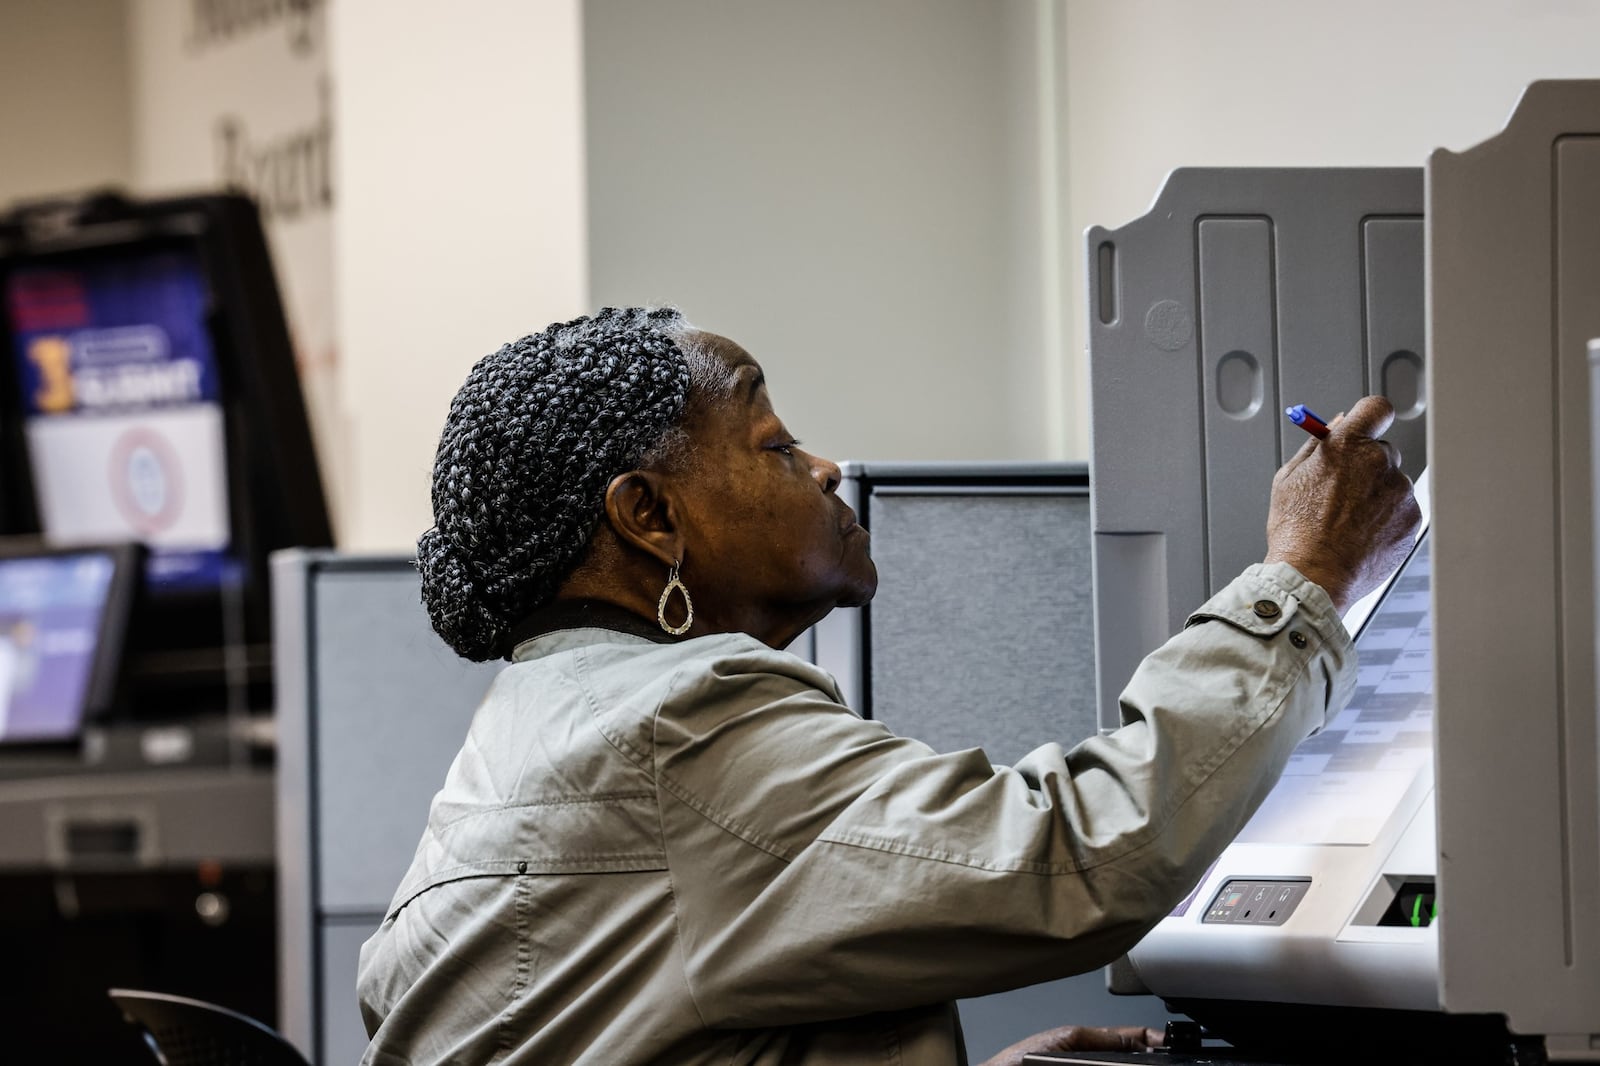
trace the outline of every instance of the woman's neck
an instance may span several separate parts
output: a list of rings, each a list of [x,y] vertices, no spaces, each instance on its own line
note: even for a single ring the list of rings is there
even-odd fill
[[[551,632],[584,628],[597,628],[630,634],[662,643],[670,643],[677,639],[666,633],[651,619],[644,618],[630,609],[606,601],[587,598],[560,598],[526,616],[511,628],[511,644],[513,648],[525,641]]]

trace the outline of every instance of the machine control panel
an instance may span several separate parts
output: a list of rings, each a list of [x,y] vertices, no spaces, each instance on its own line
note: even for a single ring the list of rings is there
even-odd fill
[[[1282,925],[1303,899],[1311,884],[1309,879],[1287,880],[1227,880],[1202,915],[1202,924],[1223,924]]]

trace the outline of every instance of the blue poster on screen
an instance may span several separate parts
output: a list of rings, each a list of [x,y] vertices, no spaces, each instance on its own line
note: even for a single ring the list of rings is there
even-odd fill
[[[6,279],[5,304],[15,342],[14,365],[21,390],[32,471],[46,535],[58,544],[139,539],[151,546],[148,575],[160,587],[214,584],[232,572],[225,446],[218,365],[209,326],[209,295],[200,264],[192,253],[171,250],[128,252],[16,269]]]
[[[22,269],[10,276],[7,293],[25,409],[34,414],[48,415],[219,401],[216,362],[207,323],[208,296],[197,261],[182,252],[164,252],[97,261],[79,266]]]

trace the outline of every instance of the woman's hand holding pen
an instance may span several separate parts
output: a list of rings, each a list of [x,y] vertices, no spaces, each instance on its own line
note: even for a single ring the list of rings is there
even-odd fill
[[[1399,451],[1381,437],[1394,420],[1392,404],[1380,396],[1367,396],[1329,423],[1326,439],[1311,438],[1275,475],[1268,518],[1266,562],[1286,562],[1326,591],[1340,612],[1381,583],[1401,563],[1412,546],[1421,518],[1410,480],[1401,472]]]

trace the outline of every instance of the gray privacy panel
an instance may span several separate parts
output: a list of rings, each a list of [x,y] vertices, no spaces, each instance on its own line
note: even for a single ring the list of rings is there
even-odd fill
[[[1428,159],[1429,377],[1433,489],[1437,811],[1441,907],[1440,973],[1443,1004],[1451,1011],[1503,1011],[1516,1031],[1551,1034],[1551,1047],[1593,1053],[1600,1023],[1600,742],[1596,727],[1594,467],[1587,341],[1600,335],[1600,81],[1540,82],[1529,87],[1502,134],[1464,152],[1437,151]],[[1517,905],[1505,907],[1506,872],[1516,872]]]
[[[1329,419],[1367,393],[1384,393],[1400,415],[1387,437],[1400,449],[1407,472],[1418,473],[1427,462],[1422,360],[1424,327],[1421,170],[1414,168],[1185,168],[1172,172],[1149,213],[1115,230],[1095,227],[1088,232],[1096,614],[1100,725],[1118,724],[1116,698],[1142,657],[1178,628],[1189,612],[1265,553],[1265,525],[1272,474],[1307,438],[1283,416],[1284,407],[1302,402]]]
[[[867,516],[881,585],[870,609],[871,714],[897,732],[921,740],[943,752],[982,746],[993,763],[1009,764],[1047,740],[1069,746],[1095,733],[1092,612],[1088,496],[1083,494],[920,494],[927,490],[911,488],[874,491]]]
[[[280,1028],[313,1062],[354,1061],[347,1049],[365,1047],[364,1029],[354,1008],[355,950],[384,912],[415,851],[432,797],[441,785],[475,708],[500,664],[472,664],[458,658],[433,634],[419,599],[419,577],[409,560],[396,557],[349,557],[326,551],[289,550],[273,555],[274,665],[277,699]]]
[[[943,752],[981,746],[996,763],[1007,764],[1047,740],[1069,745],[1095,732],[1092,607],[1086,467],[1079,463],[846,463],[840,491],[870,530],[881,585],[869,609],[836,611],[818,625],[811,648],[857,708]],[[1023,1037],[1062,1024],[1162,1026],[1170,1015],[1154,996],[1111,996],[1103,972],[1094,972],[961,1002],[959,1006],[969,1059],[979,1063]]]
[[[323,920],[320,924],[322,950],[319,969],[320,1016],[323,1020],[319,1053],[312,1060],[317,1063],[358,1063],[368,1043],[364,1024],[361,1019],[356,987],[356,978],[360,947],[375,932],[383,917],[380,912],[367,915]]]
[[[419,577],[409,562],[382,569],[323,568],[313,585],[315,727],[316,731],[320,904],[326,909],[384,909],[408,867],[426,820],[429,806],[465,736],[473,712],[502,663],[474,664],[461,659],[433,632],[419,597]]]

